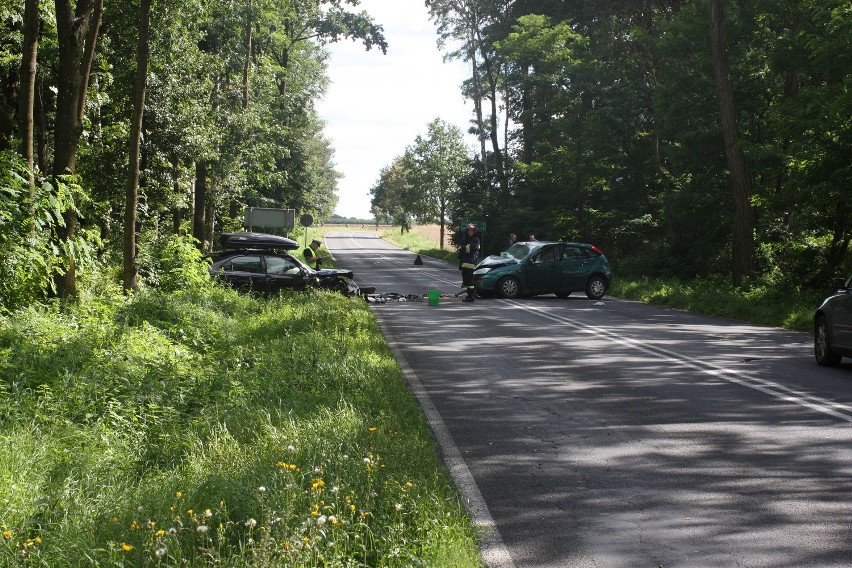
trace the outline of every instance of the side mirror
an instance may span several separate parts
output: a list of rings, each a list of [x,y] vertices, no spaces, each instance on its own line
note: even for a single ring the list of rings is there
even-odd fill
[[[842,278],[833,278],[831,282],[832,289],[836,290],[845,289],[846,287],[846,281]]]

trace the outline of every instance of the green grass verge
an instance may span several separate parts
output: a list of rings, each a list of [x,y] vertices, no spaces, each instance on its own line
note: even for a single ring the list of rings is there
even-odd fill
[[[388,229],[378,233],[381,238],[405,250],[451,262],[457,262],[458,258],[458,252],[453,250],[444,250],[439,248],[438,242],[433,240],[422,234],[415,231],[411,231],[401,234],[398,229]]]
[[[805,291],[769,285],[754,284],[750,286],[739,288],[717,282],[697,281],[686,282],[675,279],[637,277],[636,278],[616,276],[609,293],[613,296],[730,318],[748,322],[807,332],[812,331],[813,313],[829,292]]]
[[[431,434],[370,311],[362,301],[324,292],[286,295],[266,301],[209,285],[169,293],[147,290],[132,298],[90,298],[78,305],[32,309],[0,318],[0,566],[481,566],[475,530],[446,471],[439,462]]]

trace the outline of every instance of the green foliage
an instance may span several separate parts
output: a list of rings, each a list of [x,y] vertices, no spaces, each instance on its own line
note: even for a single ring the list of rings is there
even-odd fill
[[[0,155],[0,225],[3,229],[0,233],[0,312],[16,310],[45,297],[54,287],[53,277],[61,271],[61,259],[73,257],[81,269],[95,269],[95,248],[99,242],[95,233],[85,230],[79,231],[72,239],[59,242],[58,231],[65,227],[64,211],[78,211],[77,203],[87,201],[81,188],[69,178],[60,179],[55,185],[45,182],[33,189],[34,195],[30,198],[30,188],[24,176],[25,166],[15,154],[3,151]]]
[[[221,286],[195,289],[144,288],[130,299],[118,294],[57,308],[33,308],[0,317],[0,519],[4,533],[0,548],[0,566],[73,565],[401,566],[480,566],[473,529],[445,471],[437,461],[432,438],[369,309],[363,302],[331,293],[290,294],[266,301],[240,295]]]
[[[623,276],[619,275],[613,281],[610,293],[614,296],[713,315],[801,331],[812,331],[813,313],[828,291],[809,291],[790,285],[780,285],[766,282],[754,283],[747,287],[737,288],[719,281],[697,280],[683,280],[671,278],[655,278]]]
[[[210,262],[200,251],[194,238],[188,235],[172,235],[152,231],[145,234],[141,247],[147,253],[139,259],[141,275],[147,285],[160,287],[167,292],[182,290],[198,291],[210,285],[210,277],[208,271]]]

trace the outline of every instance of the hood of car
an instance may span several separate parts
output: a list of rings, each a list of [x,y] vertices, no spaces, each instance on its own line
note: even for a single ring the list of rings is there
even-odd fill
[[[316,275],[320,278],[342,277],[351,278],[353,277],[353,271],[344,269],[320,269],[315,271]]]
[[[497,268],[505,266],[516,265],[520,263],[514,258],[507,258],[496,255],[491,255],[482,260],[478,265],[477,268]]]

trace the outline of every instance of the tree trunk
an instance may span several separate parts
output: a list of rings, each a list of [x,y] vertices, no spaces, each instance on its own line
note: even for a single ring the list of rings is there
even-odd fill
[[[141,0],[139,11],[139,27],[136,60],[136,72],[133,99],[133,114],[131,123],[128,179],[125,205],[123,251],[123,285],[125,292],[136,291],[138,287],[138,273],[136,245],[136,233],[142,132],[149,53],[149,25],[152,0]]]
[[[198,241],[197,245],[201,251],[206,251],[205,238],[205,224],[207,193],[207,162],[202,160],[196,163],[196,171],[195,188],[193,204],[193,214],[192,235]]]
[[[20,68],[20,84],[18,102],[19,135],[21,139],[21,154],[28,166],[29,195],[31,199],[35,197],[34,124],[34,114],[39,22],[39,0],[26,0],[25,4],[21,67]]]
[[[744,278],[752,277],[754,270],[754,238],[753,233],[755,224],[751,201],[751,183],[745,157],[739,144],[739,136],[729,66],[726,53],[727,48],[725,30],[724,0],[709,0],[710,49],[720,108],[720,119],[725,151],[731,178],[735,208],[735,218],[732,239],[732,281],[735,286],[739,286]]]
[[[53,175],[54,179],[66,174],[74,174],[76,165],[76,153],[83,130],[83,114],[92,61],[103,12],[103,0],[77,0],[76,8],[72,9],[71,0],[55,0],[59,65],[58,63]],[[68,252],[63,274],[56,278],[56,288],[60,298],[77,296],[75,258]],[[59,238],[66,251],[76,232],[77,215],[72,209],[63,212],[65,227],[60,230]]]
[[[246,26],[246,37],[245,44],[246,50],[243,71],[242,98],[242,106],[243,110],[247,109],[249,96],[249,75],[252,50],[253,14],[253,0],[248,0],[248,20]]]

